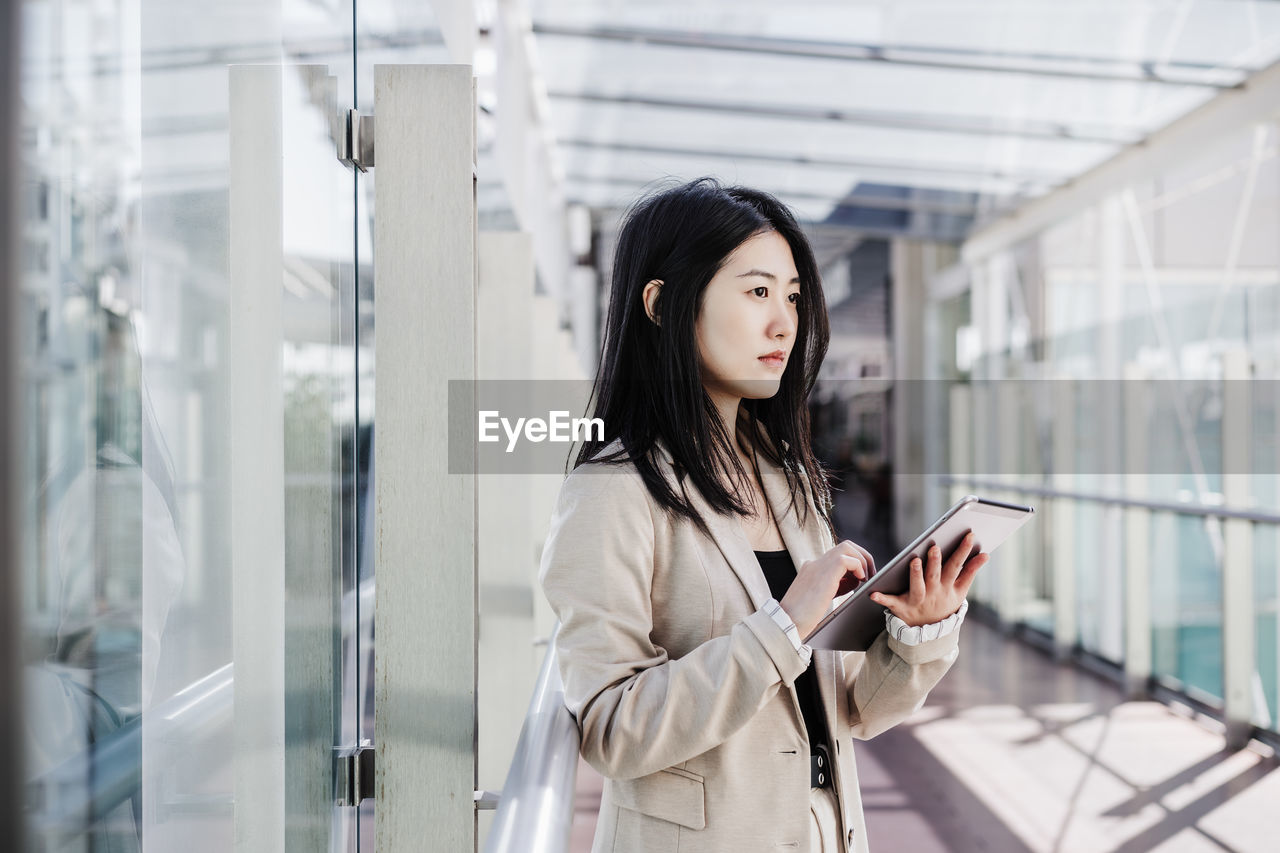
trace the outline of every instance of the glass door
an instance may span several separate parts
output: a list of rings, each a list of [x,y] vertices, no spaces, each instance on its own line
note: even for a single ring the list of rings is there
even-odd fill
[[[366,706],[358,680],[372,636],[361,578],[370,414],[360,407],[361,304],[357,174],[336,157],[348,112],[357,105],[353,0],[222,5],[170,0],[45,3],[21,3],[21,430],[23,700],[26,707],[24,786],[30,850],[355,850],[361,845],[357,806],[347,804],[348,752],[359,745]]]

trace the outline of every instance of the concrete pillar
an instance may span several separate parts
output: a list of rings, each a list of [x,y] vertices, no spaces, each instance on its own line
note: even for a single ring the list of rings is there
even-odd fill
[[[229,415],[233,626],[233,658],[236,668],[234,710],[234,831],[237,851],[285,849],[285,579],[282,354],[283,212],[281,67],[277,66],[239,66],[230,68],[230,292]]]
[[[385,852],[422,849],[471,850],[475,847],[476,721],[476,475],[449,472],[449,381],[475,378],[475,111],[472,69],[468,65],[375,66],[377,205],[374,252],[377,259],[376,465],[376,596],[377,652],[375,661],[376,851]]]
[[[914,539],[931,519],[925,517],[924,491],[927,480],[920,475],[926,455],[929,425],[922,420],[921,385],[926,376],[924,307],[929,301],[928,278],[933,271],[927,268],[926,244],[916,241],[900,239],[892,241],[890,254],[892,323],[891,338],[894,387],[892,411],[893,437],[892,444],[894,479],[894,536],[903,545]]]
[[[534,685],[541,654],[535,651],[533,621],[537,565],[533,561],[533,482],[528,473],[494,473],[481,476],[477,483],[477,538],[479,605],[477,700],[478,788],[489,791],[500,790],[511,762]],[[481,381],[494,380],[529,389],[534,291],[534,263],[531,236],[520,232],[480,232],[477,247],[477,375]],[[478,846],[483,847],[494,812],[479,812]]]

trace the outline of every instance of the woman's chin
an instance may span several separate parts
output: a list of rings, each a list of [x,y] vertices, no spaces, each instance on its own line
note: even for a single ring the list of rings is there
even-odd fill
[[[734,386],[736,392],[745,399],[766,399],[775,396],[780,389],[781,377],[776,377],[765,379],[746,379],[737,381]]]

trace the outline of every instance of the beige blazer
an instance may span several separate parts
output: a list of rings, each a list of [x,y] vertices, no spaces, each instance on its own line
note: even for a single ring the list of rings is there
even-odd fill
[[[566,704],[580,726],[582,757],[606,778],[592,851],[649,851],[653,853],[808,850],[810,769],[806,730],[793,685],[805,666],[785,634],[762,608],[772,595],[738,518],[715,514],[690,482],[687,494],[712,530],[710,539],[684,518],[672,522],[649,494],[633,464],[579,466],[562,484],[542,557],[540,575],[545,594],[561,621],[558,648]],[[883,632],[867,653],[814,652],[813,663],[835,752],[834,783],[849,851],[868,850],[852,742],[872,738],[911,714],[957,658],[958,630],[915,647],[902,644]],[[764,490],[796,567],[834,547],[804,480],[809,513],[805,525],[788,508],[785,472],[772,465],[762,471]],[[672,456],[660,443],[656,461],[663,476],[675,484]],[[617,440],[605,452],[621,448]]]

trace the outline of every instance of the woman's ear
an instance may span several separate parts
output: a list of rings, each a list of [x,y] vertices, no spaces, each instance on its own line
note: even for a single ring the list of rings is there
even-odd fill
[[[642,293],[642,299],[647,316],[657,325],[660,326],[660,321],[655,309],[660,289],[664,282],[655,279],[648,282],[645,287]]]

